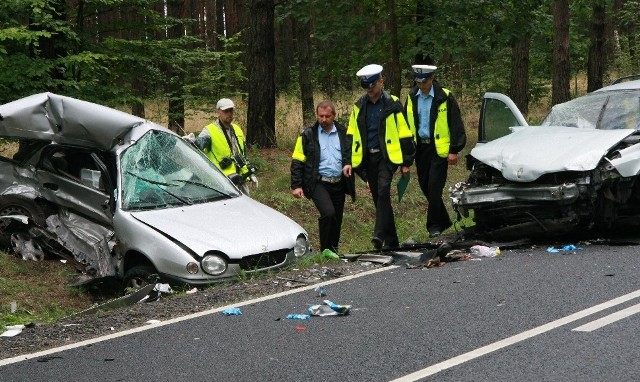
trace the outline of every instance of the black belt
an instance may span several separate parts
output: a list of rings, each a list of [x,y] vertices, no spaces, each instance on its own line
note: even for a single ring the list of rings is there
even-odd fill
[[[418,142],[424,144],[429,144],[431,143],[431,139],[426,139],[420,138],[419,137]]]
[[[333,184],[338,183],[342,180],[342,177],[340,176],[332,177],[320,176],[319,175],[318,180],[322,182],[329,183]]]

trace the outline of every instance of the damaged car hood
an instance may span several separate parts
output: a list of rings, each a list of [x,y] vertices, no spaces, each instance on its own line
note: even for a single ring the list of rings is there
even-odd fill
[[[477,146],[471,151],[471,155],[478,160],[500,171],[506,179],[517,182],[529,182],[534,181],[544,174],[565,171],[586,171],[594,169],[606,153],[619,142],[636,131],[632,129],[608,130],[584,129],[560,126],[532,126],[521,128],[499,139]]]
[[[51,93],[40,93],[11,102],[0,106],[0,135],[14,137],[47,140],[62,144],[68,144],[107,150],[114,146],[118,139],[122,137],[135,126],[144,123],[144,119],[113,109],[104,106]]]
[[[233,259],[238,259],[244,256],[282,249],[290,246],[291,240],[304,231],[301,227],[285,216],[245,196],[241,196],[227,200],[161,210],[132,212],[133,217],[158,230],[189,247],[202,256],[206,251],[216,250],[221,251]],[[238,242],[237,238],[238,226],[244,232],[252,233]]]

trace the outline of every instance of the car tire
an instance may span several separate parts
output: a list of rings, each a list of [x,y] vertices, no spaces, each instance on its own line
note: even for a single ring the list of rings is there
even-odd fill
[[[139,265],[133,267],[126,272],[123,278],[123,290],[127,291],[128,289],[132,289],[137,290],[143,287],[152,283],[152,275],[157,275],[157,272],[153,266],[145,265]]]
[[[0,198],[0,216],[15,215],[26,215],[29,219],[29,225],[34,224],[41,227],[46,227],[46,217],[42,208],[34,201],[23,197],[15,196],[5,196]],[[10,245],[11,234],[18,232],[25,232],[28,226],[20,222],[9,219],[0,219],[0,245],[4,248],[8,248]]]

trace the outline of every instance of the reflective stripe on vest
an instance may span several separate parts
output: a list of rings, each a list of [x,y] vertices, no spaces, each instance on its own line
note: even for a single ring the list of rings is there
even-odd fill
[[[304,153],[302,145],[302,136],[299,136],[297,139],[294,150],[292,154],[292,159],[294,159],[304,163],[306,162],[306,156]]]

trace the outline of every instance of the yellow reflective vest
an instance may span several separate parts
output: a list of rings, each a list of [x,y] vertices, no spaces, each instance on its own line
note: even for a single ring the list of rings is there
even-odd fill
[[[432,132],[432,136],[438,156],[445,158],[448,157],[450,146],[450,130],[448,122],[448,115],[447,110],[448,100],[445,101],[437,105],[437,109],[435,119],[435,126]],[[407,99],[406,108],[407,117],[410,129],[416,139],[418,139],[416,122],[417,120],[417,104],[414,110],[413,97],[409,96]],[[443,88],[442,89],[446,96],[450,95],[450,90]],[[434,119],[432,115],[432,120]]]
[[[410,165],[413,159],[413,150],[403,153],[402,141],[407,139],[412,140],[412,134],[402,112],[402,106],[397,97],[384,92],[381,96],[384,103],[382,114],[383,121],[379,133],[383,155],[392,163],[398,165],[404,164]],[[367,96],[365,95],[358,100],[354,106],[350,117],[347,131],[347,135],[352,136],[352,149],[351,164],[353,168],[357,168],[362,162],[364,156],[366,133],[365,115],[360,113],[365,106],[367,101]]]
[[[214,122],[205,127],[207,130],[211,138],[211,147],[204,150],[205,153],[210,160],[227,176],[237,173],[242,175],[249,171],[246,165],[245,149],[245,141],[244,134],[239,125],[232,123],[232,127],[237,139],[240,155],[245,162],[245,165],[241,168],[238,169],[233,159],[232,150],[228,141],[221,127]],[[225,159],[223,158],[228,158],[231,160],[231,164],[224,168],[222,168],[220,163]]]

